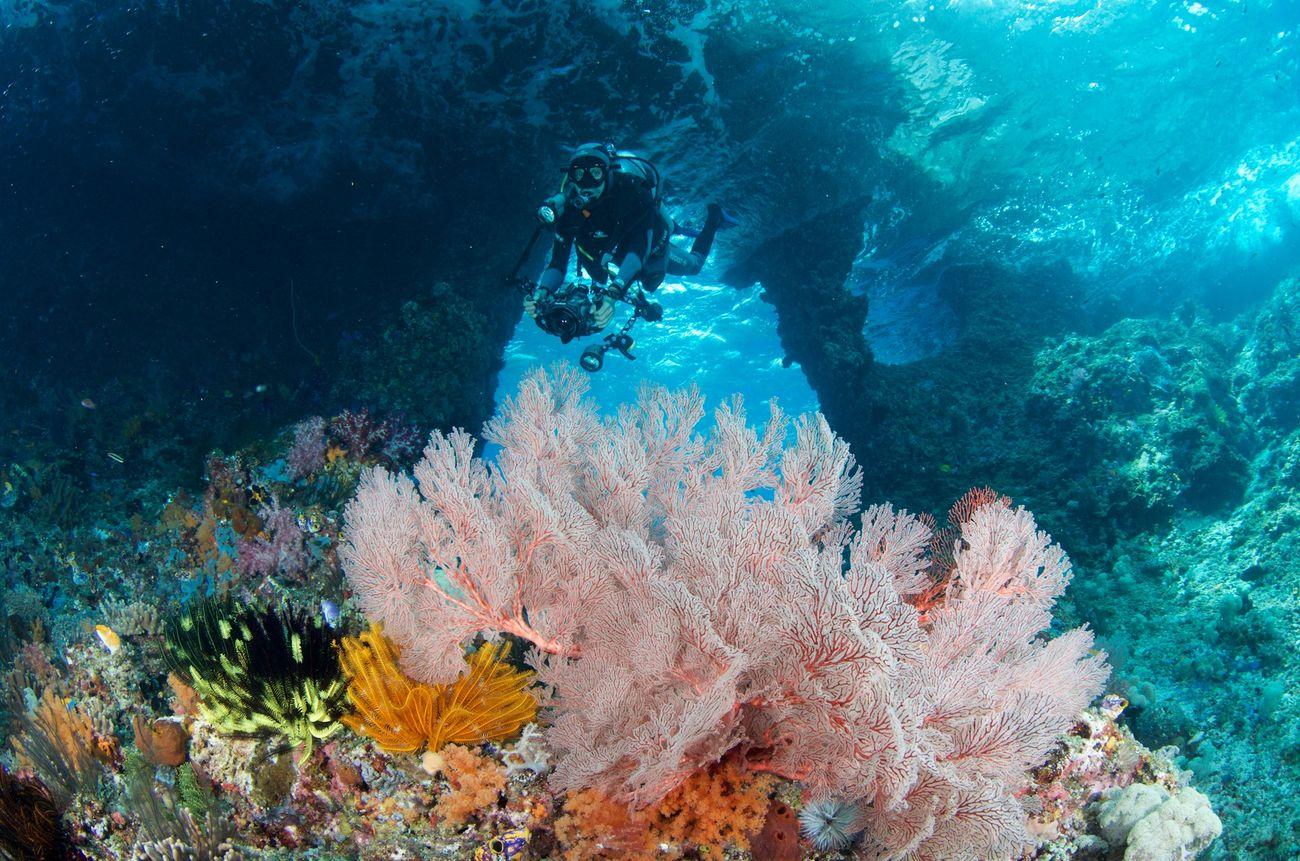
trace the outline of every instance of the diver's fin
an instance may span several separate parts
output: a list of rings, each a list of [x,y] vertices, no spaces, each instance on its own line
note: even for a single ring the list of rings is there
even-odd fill
[[[708,220],[715,223],[719,229],[725,229],[740,225],[739,219],[727,211],[719,204],[715,202],[708,205]]]

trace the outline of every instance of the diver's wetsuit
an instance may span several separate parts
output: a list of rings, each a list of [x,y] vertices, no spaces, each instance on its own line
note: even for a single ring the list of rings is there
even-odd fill
[[[572,249],[576,245],[581,266],[594,281],[604,284],[609,275],[600,264],[607,253],[617,267],[618,280],[625,285],[639,279],[645,291],[656,290],[666,274],[695,275],[701,270],[722,219],[720,208],[710,207],[708,220],[688,253],[667,241],[675,229],[673,221],[656,201],[655,183],[645,166],[636,161],[621,161],[609,175],[609,185],[601,196],[586,207],[568,205],[554,223],[556,233],[550,260],[539,281],[539,287],[553,292],[562,283]]]

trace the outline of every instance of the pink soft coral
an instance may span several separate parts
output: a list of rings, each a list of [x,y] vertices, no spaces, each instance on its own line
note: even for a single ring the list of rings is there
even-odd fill
[[[898,858],[957,859],[1010,854],[1029,841],[1014,792],[1074,714],[1098,691],[1106,669],[1083,629],[1045,642],[1051,604],[1068,580],[1068,564],[1026,512],[1000,501],[977,508],[962,525],[943,594],[929,596],[924,620],[910,602],[930,585],[932,531],[926,522],[883,505],[866,510],[856,531],[846,521],[857,508],[861,476],[847,447],[819,416],[800,418],[787,445],[789,425],[776,408],[760,433],[750,428],[738,399],[719,408],[707,438],[694,432],[704,413],[698,393],[645,388],[636,403],[605,419],[582,397],[587,383],[579,373],[565,369],[530,376],[486,434],[502,448],[491,467],[473,456],[473,440],[463,433],[435,434],[412,480],[379,470],[367,474],[348,512],[344,564],[364,608],[404,645],[405,670],[428,681],[445,681],[459,667],[463,641],[507,631],[535,644],[530,661],[554,692],[548,741],[560,756],[552,781],[561,789],[596,787],[641,807],[656,802],[698,770],[732,752],[752,768],[802,780],[812,794],[870,801],[870,842]]]

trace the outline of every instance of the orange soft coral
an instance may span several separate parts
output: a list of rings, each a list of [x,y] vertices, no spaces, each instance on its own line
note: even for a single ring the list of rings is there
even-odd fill
[[[101,762],[111,759],[115,752],[106,739],[97,735],[91,719],[80,706],[73,705],[68,699],[46,690],[33,714],[20,718],[24,726],[23,732],[12,740],[19,767],[34,772],[51,791],[58,802],[65,803],[75,792],[93,789],[101,773]]]
[[[775,784],[774,778],[747,771],[733,760],[695,774],[661,801],[650,813],[651,829],[658,841],[680,846],[709,847],[720,850],[725,846],[749,849],[749,836],[762,828],[769,804],[769,796]]]
[[[724,847],[748,850],[750,835],[762,829],[775,779],[770,776],[751,773],[734,761],[694,774],[653,808],[637,812],[591,788],[570,794],[564,803],[564,814],[556,823],[555,834],[565,848],[564,861],[592,861],[615,858],[637,860],[682,858],[688,851],[705,850],[720,857]]]
[[[435,751],[449,743],[474,744],[511,737],[536,716],[536,700],[527,690],[533,679],[532,673],[516,670],[506,663],[508,644],[486,644],[467,660],[468,670],[450,685],[429,685],[412,681],[398,670],[399,648],[376,626],[362,633],[359,638],[343,638],[341,662],[349,679],[348,698],[356,712],[342,719],[353,731],[372,737],[385,751],[412,752],[426,748]]]
[[[556,820],[554,828],[556,837],[563,848],[563,861],[604,861],[609,858],[624,861],[653,861],[661,856],[651,833],[645,814],[632,811],[625,804],[612,800],[597,789],[586,789],[568,794],[563,806],[563,814]]]
[[[426,755],[426,765],[445,774],[451,789],[441,795],[434,807],[433,812],[440,824],[450,828],[466,824],[474,814],[496,803],[506,784],[505,771],[498,763],[457,744],[448,744],[436,754]]]

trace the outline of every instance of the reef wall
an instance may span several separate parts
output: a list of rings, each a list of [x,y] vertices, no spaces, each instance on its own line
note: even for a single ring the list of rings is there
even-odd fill
[[[6,422],[73,442],[95,428],[165,413],[183,417],[196,447],[231,446],[310,411],[377,400],[406,410],[426,425],[477,427],[490,412],[500,353],[519,314],[518,297],[500,285],[531,227],[536,201],[550,192],[567,147],[592,138],[610,138],[651,155],[665,168],[669,205],[689,223],[710,199],[726,200],[746,224],[720,245],[752,245],[858,198],[881,173],[881,153],[858,143],[881,138],[899,114],[878,53],[827,37],[806,18],[766,6],[725,4],[710,12],[667,4],[654,12],[549,4],[253,4],[235,16],[224,3],[112,6],[73,0],[59,4],[16,4],[0,7],[0,79],[7,83],[0,118],[0,283],[0,334],[7,361],[0,389]],[[437,390],[427,401],[396,396],[408,384]],[[74,406],[85,397],[101,411],[92,423]]]

